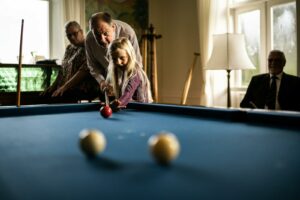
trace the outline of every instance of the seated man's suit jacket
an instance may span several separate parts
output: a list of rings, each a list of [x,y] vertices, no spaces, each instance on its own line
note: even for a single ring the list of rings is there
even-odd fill
[[[281,110],[300,111],[300,78],[295,76],[290,75],[283,73],[278,94],[278,100]],[[265,107],[268,91],[270,84],[270,74],[260,74],[262,75],[253,76],[250,83],[245,96],[241,103],[240,102],[240,107],[245,108],[254,108],[250,102],[254,103],[257,108],[264,109]]]

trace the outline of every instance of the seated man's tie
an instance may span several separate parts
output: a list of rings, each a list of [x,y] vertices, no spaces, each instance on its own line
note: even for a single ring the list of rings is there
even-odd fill
[[[266,101],[266,106],[267,104],[268,109],[275,109],[276,99],[276,95],[277,91],[276,82],[277,77],[276,76],[272,76],[271,79],[271,83],[268,93]]]

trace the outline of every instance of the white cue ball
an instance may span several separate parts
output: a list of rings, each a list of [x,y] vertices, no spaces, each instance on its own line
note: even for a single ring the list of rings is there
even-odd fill
[[[160,164],[167,165],[173,160],[177,157],[180,151],[180,146],[179,142],[177,138],[173,133],[167,132],[161,132],[156,135],[151,136],[148,141],[148,146],[149,144],[150,151],[155,160]]]
[[[79,135],[80,139],[80,146],[82,151],[89,156],[95,156],[100,153],[103,152],[106,146],[106,139],[104,135],[101,131],[94,129],[85,129],[81,131]]]

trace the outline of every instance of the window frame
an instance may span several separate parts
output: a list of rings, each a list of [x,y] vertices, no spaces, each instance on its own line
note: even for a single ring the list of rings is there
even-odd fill
[[[265,2],[261,2],[263,3],[258,3],[240,7],[235,9],[234,10],[234,18],[233,20],[234,32],[238,32],[238,15],[244,13],[253,11],[257,10],[260,11],[260,50],[259,57],[260,61],[259,62],[260,66],[259,73],[264,73],[266,70],[266,30],[266,20],[264,20],[266,17]],[[238,86],[242,88],[246,88],[248,86],[242,86],[242,71],[237,71],[235,72],[236,80],[235,85]]]

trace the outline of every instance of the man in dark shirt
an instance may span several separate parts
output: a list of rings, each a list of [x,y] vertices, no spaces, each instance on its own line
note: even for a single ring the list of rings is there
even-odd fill
[[[283,69],[286,63],[285,55],[282,51],[276,50],[272,50],[269,55],[268,59],[268,63],[269,73],[253,76],[251,80],[245,96],[241,102],[239,107],[246,108],[255,108],[277,110],[281,110],[300,111],[300,77],[290,75],[283,72]]]

